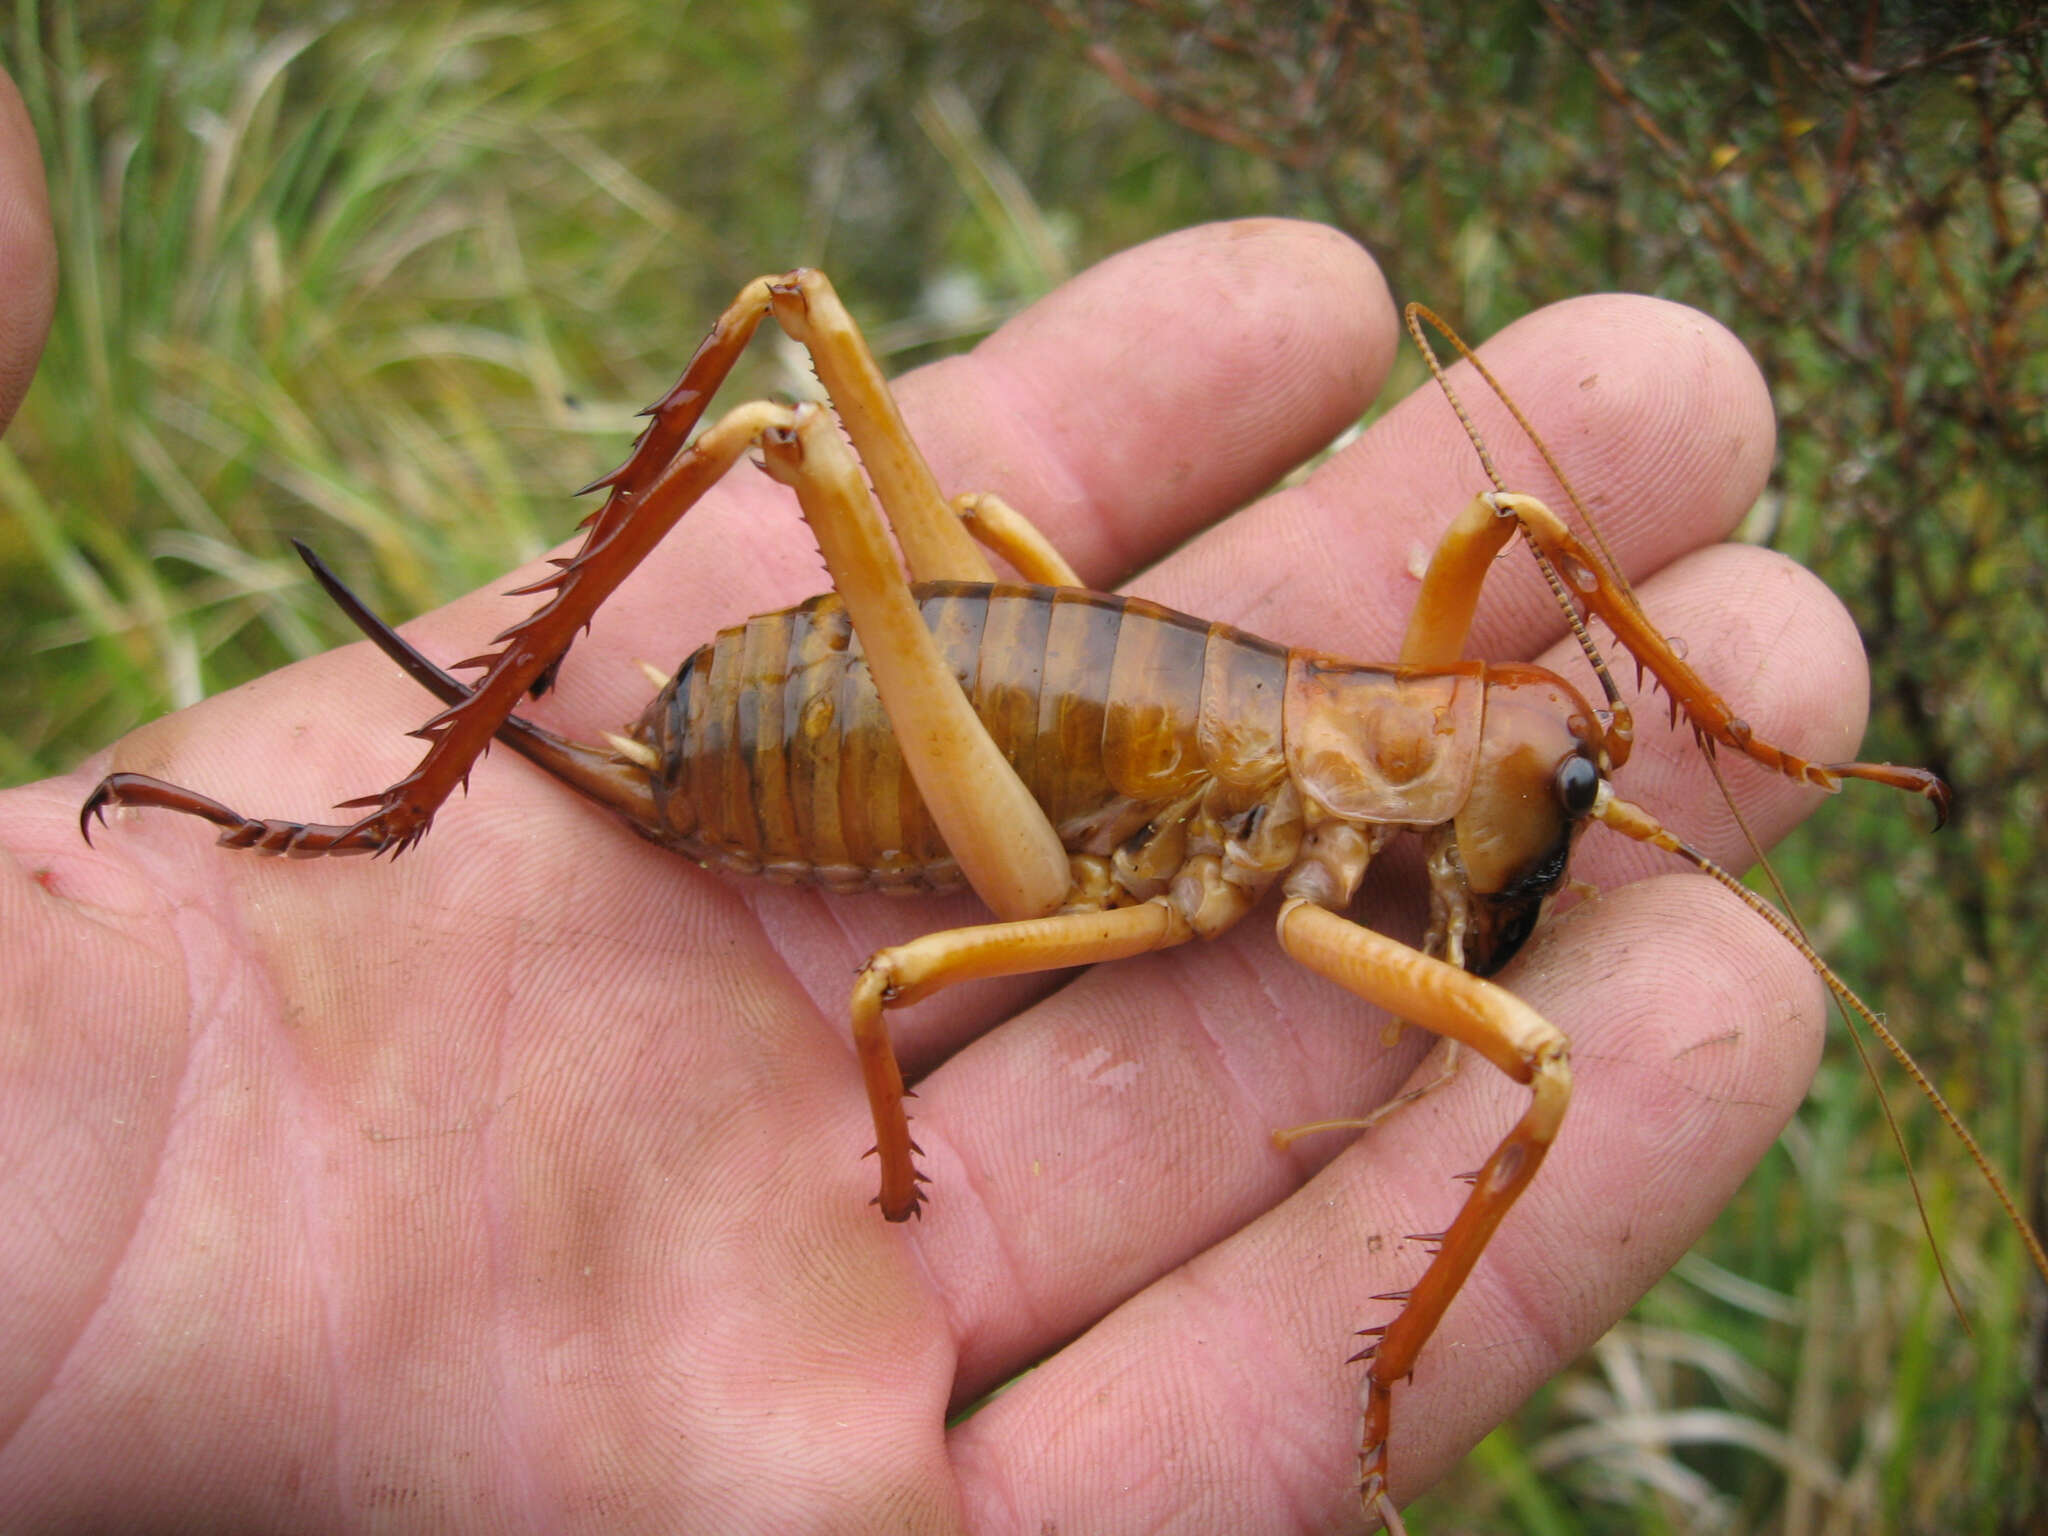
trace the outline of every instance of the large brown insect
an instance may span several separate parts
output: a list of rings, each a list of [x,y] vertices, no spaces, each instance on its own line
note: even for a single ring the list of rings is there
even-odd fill
[[[502,740],[657,841],[712,865],[845,891],[973,888],[1000,920],[891,946],[871,957],[852,991],[853,1030],[878,1140],[881,1214],[896,1222],[918,1214],[923,1195],[885,1012],[961,981],[1119,959],[1224,932],[1279,884],[1278,932],[1288,955],[1367,1000],[1476,1052],[1531,1090],[1530,1106],[1473,1177],[1471,1192],[1411,1288],[1378,1299],[1399,1304],[1367,1358],[1359,1485],[1366,1510],[1399,1531],[1386,1465],[1392,1396],[1555,1138],[1572,1090],[1565,1036],[1488,977],[1517,952],[1564,881],[1575,838],[1593,820],[1689,859],[1766,914],[1845,1000],[1850,995],[1784,919],[1612,788],[1632,742],[1632,720],[1604,671],[1602,708],[1550,671],[1461,659],[1485,573],[1518,528],[1546,563],[1568,612],[1590,611],[1665,688],[1699,737],[1823,789],[1857,777],[1919,792],[1945,812],[1947,789],[1924,770],[1858,763],[1814,765],[1757,738],[1652,626],[1611,565],[1535,498],[1498,491],[1475,499],[1434,552],[1397,662],[1367,665],[1280,646],[1138,600],[1089,592],[1025,519],[990,495],[943,499],[859,334],[822,275],[799,271],[750,283],[720,319],[620,470],[579,554],[529,589],[547,603],[503,635],[473,690],[418,655],[313,564],[322,581],[381,648],[448,705],[418,732],[432,743],[419,766],[344,826],[251,819],[189,789],[130,772],[109,775],[84,803],[81,829],[115,805],[176,809],[220,825],[223,845],[294,856],[401,851],[416,841],[492,739]],[[835,584],[833,593],[727,631],[691,657],[629,730],[602,749],[570,743],[515,716],[521,695],[547,687],[577,630],[708,487],[755,450],[798,495]],[[810,353],[859,461],[821,405],[743,404],[692,437],[702,412],[763,316],[772,314]],[[1374,855],[1403,831],[1422,838],[1432,890],[1428,934],[1417,949],[1343,917]],[[1020,571],[1026,583],[999,583],[968,530]],[[911,572],[906,582],[861,470],[865,468]]]

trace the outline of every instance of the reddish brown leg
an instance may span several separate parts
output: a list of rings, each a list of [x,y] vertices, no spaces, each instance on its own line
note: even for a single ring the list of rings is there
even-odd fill
[[[554,596],[533,615],[499,638],[508,642],[475,690],[412,733],[433,743],[416,770],[379,795],[342,803],[345,807],[371,805],[370,813],[347,827],[300,827],[287,823],[260,823],[267,828],[290,829],[289,852],[308,857],[332,852],[402,851],[424,835],[435,811],[466,775],[525,693],[553,664],[570,639],[677,520],[765,432],[793,421],[790,409],[762,402],[735,408],[679,454],[634,498],[633,514],[592,529],[593,539],[555,574],[525,591],[553,590]],[[98,787],[88,801],[89,809],[118,804],[153,804],[217,819],[198,805],[214,805],[203,796],[191,796],[191,805],[150,791],[154,799],[126,798],[112,779]],[[286,835],[275,829],[265,837],[273,841]]]
[[[1481,497],[1504,521],[1512,519],[1559,572],[1567,588],[1611,628],[1623,647],[1657,678],[1671,696],[1674,721],[1681,711],[1700,737],[1720,743],[1793,780],[1834,792],[1845,778],[1862,779],[1918,793],[1934,805],[1938,826],[1947,819],[1951,794],[1941,778],[1924,769],[1855,762],[1822,765],[1809,762],[1754,736],[1749,726],[1673,649],[1632,595],[1543,502],[1525,495],[1497,493]]]
[[[1478,496],[1450,526],[1432,558],[1404,642],[1401,662],[1413,666],[1445,666],[1461,658],[1481,587],[1495,557],[1518,526],[1558,572],[1567,590],[1612,629],[1623,647],[1667,689],[1675,718],[1680,711],[1701,737],[1721,743],[1794,780],[1835,791],[1843,778],[1865,779],[1921,794],[1935,805],[1938,826],[1948,814],[1949,790],[1937,776],[1923,769],[1866,763],[1813,764],[1753,735],[1747,723],[1678,655],[1649,619],[1634,596],[1542,501],[1519,493],[1489,493]],[[1606,733],[1612,767],[1626,762],[1633,727],[1626,710],[1619,707]]]
[[[1278,923],[1282,944],[1293,959],[1410,1022],[1471,1047],[1533,1093],[1530,1107],[1485,1163],[1450,1229],[1427,1240],[1441,1245],[1414,1287],[1382,1298],[1405,1303],[1391,1325],[1366,1331],[1381,1337],[1356,1358],[1369,1360],[1360,1451],[1361,1494],[1367,1513],[1393,1522],[1387,1451],[1393,1385],[1413,1373],[1417,1358],[1505,1215],[1533,1177],[1556,1134],[1570,1097],[1571,1081],[1565,1036],[1525,1004],[1501,988],[1297,897],[1284,902]]]
[[[167,809],[202,818],[224,829],[217,841],[221,846],[297,858],[377,852],[383,845],[354,826],[304,824],[247,817],[206,796],[148,775],[124,772],[108,775],[97,785],[80,811],[80,833],[90,845],[92,823],[104,821],[108,808],[127,807]]]

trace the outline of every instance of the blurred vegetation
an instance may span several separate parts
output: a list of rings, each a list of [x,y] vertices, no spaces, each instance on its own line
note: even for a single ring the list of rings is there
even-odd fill
[[[1932,764],[1963,788],[1955,826],[1937,839],[1883,796],[1844,796],[1783,861],[1824,949],[1892,1016],[2043,1221],[2048,1032],[2043,1027],[2043,622],[2048,349],[2041,229],[2048,187],[2048,44],[2034,5],[1748,0],[1691,7],[1543,0],[1370,5],[1342,0],[1044,0],[1038,9],[947,0],[836,0],[694,9],[599,0],[312,7],[250,0],[19,0],[0,47],[34,114],[52,181],[65,281],[44,370],[0,452],[0,593],[14,665],[0,682],[0,780],[58,769],[132,723],[349,636],[288,557],[287,536],[311,538],[380,609],[404,615],[483,582],[563,536],[580,513],[564,494],[615,460],[636,408],[662,390],[708,320],[747,276],[804,261],[827,265],[896,367],[974,338],[1076,267],[1171,226],[1256,211],[1329,218],[1373,246],[1402,297],[1426,297],[1477,337],[1547,299],[1613,286],[1699,304],[1746,338],[1777,390],[1784,451],[1757,533],[1818,568],[1858,615],[1875,666],[1877,713],[1865,755]],[[1964,1337],[1941,1295],[1900,1168],[1854,1060],[1831,1058],[1800,1120],[1710,1240],[1589,1358],[1480,1449],[1470,1475],[1417,1510],[1418,1530],[2034,1532],[2048,1526],[2048,1373],[2039,1289],[1960,1159],[1913,1109],[1903,1119],[1975,1337]]]

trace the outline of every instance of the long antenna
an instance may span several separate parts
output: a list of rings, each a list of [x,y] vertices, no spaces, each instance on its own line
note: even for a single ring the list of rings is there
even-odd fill
[[[1591,816],[1623,834],[1675,854],[1728,889],[1784,937],[1822,980],[1839,1004],[1853,1012],[1890,1053],[1966,1151],[2022,1241],[2036,1271],[2048,1282],[2048,1253],[1975,1138],[1907,1050],[1878,1015],[1838,976],[1789,918],[1706,855],[1681,840],[1640,807],[1617,797],[1604,782]]]

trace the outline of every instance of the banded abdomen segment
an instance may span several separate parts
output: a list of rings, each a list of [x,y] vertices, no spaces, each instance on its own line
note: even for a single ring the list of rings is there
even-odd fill
[[[1046,811],[1070,851],[1108,855],[1145,830],[1157,812],[1217,786],[1249,806],[1284,776],[1281,728],[1287,654],[1269,643],[1138,600],[1074,590],[1003,584],[934,583],[913,588],[942,652],[998,746]],[[660,759],[653,786],[667,842],[707,861],[787,880],[814,880],[836,889],[930,889],[958,884],[959,875],[916,792],[840,601],[830,594],[723,632],[691,657],[634,728]]]

